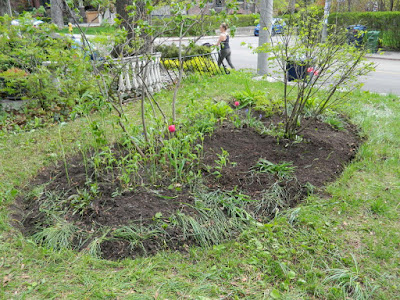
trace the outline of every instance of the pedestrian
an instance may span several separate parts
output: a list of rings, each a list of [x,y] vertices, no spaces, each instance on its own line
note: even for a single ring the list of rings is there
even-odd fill
[[[222,65],[225,58],[232,69],[235,69],[231,61],[231,51],[229,43],[229,35],[227,32],[227,25],[224,23],[222,23],[219,28],[221,33],[219,37],[218,41],[216,45],[221,47],[220,48],[218,59],[218,66]]]

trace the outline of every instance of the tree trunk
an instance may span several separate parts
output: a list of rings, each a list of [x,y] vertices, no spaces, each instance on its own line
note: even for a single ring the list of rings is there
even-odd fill
[[[10,4],[10,0],[0,0],[0,16],[7,14],[10,16],[12,16],[11,6]]]
[[[149,15],[148,15],[145,3],[144,1],[138,1],[136,4],[136,13],[134,18],[130,17],[126,9],[127,6],[132,4],[132,0],[118,0],[115,4],[115,8],[119,19],[121,19],[121,23],[120,27],[124,27],[128,32],[127,36],[127,40],[129,44],[137,38],[141,37],[145,42],[141,49],[136,49],[136,52],[145,53],[150,51],[151,47],[150,42],[151,38],[143,32],[138,36],[134,30],[135,24],[140,20],[146,20],[150,21]],[[123,55],[123,50],[120,45],[116,45],[112,53],[113,56],[116,57]]]
[[[322,42],[325,42],[327,38],[327,25],[330,12],[331,6],[331,1],[333,0],[326,0],[325,4],[324,13],[324,20],[322,32]]]
[[[390,5],[389,10],[392,11],[393,11],[394,5],[394,0],[390,0],[390,4],[388,5]]]
[[[288,10],[290,14],[293,14],[295,12],[295,8],[296,0],[289,0]]]
[[[50,0],[51,12],[51,19],[53,23],[57,25],[60,29],[64,27],[63,14],[63,1],[61,0]]]
[[[273,4],[273,0],[260,0],[260,22],[259,37],[259,41],[258,46],[260,47],[267,43],[270,43],[272,31],[272,24]],[[266,75],[268,72],[268,53],[264,52],[260,52],[262,53],[258,53],[257,62],[257,69],[259,75]]]
[[[347,0],[348,12],[351,12],[351,0]]]
[[[40,6],[40,1],[38,0],[33,0],[32,3],[32,4],[37,10]]]

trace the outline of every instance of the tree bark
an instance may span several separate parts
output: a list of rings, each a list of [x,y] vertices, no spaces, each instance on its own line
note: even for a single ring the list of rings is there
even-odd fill
[[[289,0],[288,10],[290,14],[293,14],[295,12],[295,8],[296,0]]]
[[[7,14],[10,16],[12,16],[11,6],[10,4],[10,0],[0,0],[0,16]]]
[[[61,0],[50,0],[51,15],[51,19],[53,23],[57,25],[60,29],[64,27],[63,14],[63,1]]]
[[[40,6],[40,1],[38,0],[33,0],[32,3],[32,4],[37,10]]]
[[[120,27],[126,28],[127,32],[127,40],[129,44],[137,38],[141,37],[145,42],[141,49],[137,49],[137,52],[142,53],[148,53],[151,49],[151,37],[147,35],[143,32],[139,34],[139,36],[135,33],[134,28],[139,20],[145,20],[150,21],[150,17],[146,10],[146,6],[144,1],[138,1],[136,4],[136,13],[134,18],[131,17],[126,10],[127,5],[132,5],[132,0],[118,0],[115,4],[116,13],[121,21]],[[116,45],[112,53],[115,58],[124,54],[121,45]]]
[[[330,12],[332,0],[327,0],[325,1],[324,16],[324,20],[322,32],[322,42],[325,42],[327,38],[327,28],[328,20]]]

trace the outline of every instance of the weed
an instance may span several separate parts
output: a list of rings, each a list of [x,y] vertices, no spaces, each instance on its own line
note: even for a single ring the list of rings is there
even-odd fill
[[[68,222],[63,220],[57,219],[54,225],[43,229],[32,236],[33,240],[37,243],[48,248],[59,250],[64,248],[67,249],[71,249],[73,246],[72,242],[78,230],[76,226]]]
[[[262,198],[255,206],[255,212],[257,216],[262,216],[266,217],[275,216],[283,209],[288,207],[291,203],[296,202],[290,195],[288,188],[284,186],[281,186],[280,182],[276,182],[268,189],[264,191]]]
[[[184,239],[195,240],[200,246],[209,246],[214,244],[218,244],[230,237],[236,232],[244,229],[245,225],[252,220],[251,215],[244,208],[247,202],[247,198],[237,198],[231,195],[223,193],[219,191],[209,193],[197,192],[195,199],[195,204],[191,207],[197,211],[195,217],[179,212],[171,217],[171,221],[175,226],[179,226],[182,230]]]
[[[263,102],[261,103],[265,103],[266,97],[266,93],[261,91],[254,91],[250,89],[248,82],[246,82],[245,89],[244,91],[240,91],[233,94],[234,98],[238,100],[240,104],[237,109],[242,109],[242,108],[254,106],[258,103]]]
[[[322,281],[325,283],[335,282],[340,288],[343,294],[344,299],[348,297],[354,299],[361,300],[368,299],[372,296],[374,291],[377,288],[372,286],[371,285],[368,280],[361,275],[356,261],[354,255],[353,257],[354,265],[354,270],[344,269],[328,269],[327,272],[329,275]]]
[[[338,118],[333,117],[329,117],[325,119],[325,123],[329,124],[332,127],[338,130],[344,130],[344,125],[343,121]]]
[[[371,212],[375,214],[379,214],[381,215],[387,212],[389,209],[387,204],[386,201],[380,198],[378,198],[371,204],[370,208]]]
[[[233,112],[233,109],[224,101],[220,101],[210,105],[208,109],[209,109],[212,114],[217,118],[221,120],[223,120],[227,118],[227,116]]]
[[[236,162],[231,162],[228,157],[229,157],[229,155],[228,151],[227,151],[222,148],[221,149],[221,154],[217,154],[218,158],[215,162],[216,165],[213,168],[216,170],[211,174],[216,176],[216,178],[221,178],[222,176],[222,171],[229,163],[232,167],[236,165]],[[213,167],[207,166],[208,173],[209,172],[210,172],[212,168]]]
[[[294,174],[295,168],[292,162],[284,162],[277,164],[275,164],[263,158],[260,158],[254,167],[252,167],[252,171],[256,173],[268,173],[275,174],[281,179],[285,179],[292,178]]]
[[[115,230],[112,234],[113,237],[118,238],[124,239],[129,241],[132,248],[138,248],[138,247],[142,249],[145,254],[146,252],[145,248],[143,245],[143,241],[148,239],[155,238],[159,238],[163,233],[163,231],[155,228],[151,228],[141,225],[132,225],[130,226],[123,226]]]
[[[93,257],[98,258],[102,257],[101,256],[101,244],[106,241],[110,239],[107,235],[108,235],[111,230],[112,229],[107,228],[103,228],[97,232],[98,236],[94,237],[90,242],[88,246],[85,248],[85,252],[86,252]]]

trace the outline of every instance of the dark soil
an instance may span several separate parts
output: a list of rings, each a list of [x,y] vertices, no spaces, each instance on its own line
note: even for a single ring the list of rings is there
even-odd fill
[[[221,177],[217,178],[204,170],[205,185],[211,190],[232,190],[236,188],[254,199],[261,199],[264,192],[278,181],[272,174],[254,174],[251,169],[261,157],[274,163],[291,162],[296,167],[294,176],[298,179],[285,180],[280,184],[290,190],[289,206],[294,206],[306,192],[305,184],[321,187],[337,178],[345,166],[355,155],[359,141],[354,126],[346,125],[344,130],[337,130],[322,122],[317,122],[313,126],[303,132],[303,141],[296,143],[282,139],[278,142],[276,137],[261,135],[251,128],[235,129],[232,124],[224,124],[215,131],[211,137],[207,137],[204,142],[204,165],[214,166],[222,147],[229,153],[229,160],[236,163],[235,167],[230,165],[222,169]],[[189,188],[167,189],[168,182],[160,183],[157,187],[148,185],[144,187],[139,187],[132,191],[125,192],[117,196],[113,195],[117,187],[107,181],[99,183],[100,195],[90,204],[90,209],[83,214],[73,214],[69,212],[64,216],[66,220],[75,224],[84,232],[92,232],[104,226],[114,229],[121,225],[140,224],[150,224],[154,222],[154,216],[159,212],[165,218],[179,210],[187,214],[195,214],[188,204],[192,204],[194,200]],[[153,238],[146,241],[141,248],[131,248],[128,241],[112,239],[101,244],[102,256],[108,259],[116,259],[154,253],[161,248],[184,250],[192,241],[182,239],[180,230],[171,227],[161,239]],[[64,191],[67,197],[77,188],[85,187],[86,173],[81,157],[77,156],[69,160],[68,174],[72,182],[72,188],[68,182],[64,167],[61,162],[57,167],[44,169],[31,184],[31,188],[48,182],[46,191]],[[38,231],[37,227],[44,227],[44,215],[40,210],[42,199],[26,197],[17,201],[14,218],[20,221],[19,226],[25,234],[30,235]],[[79,246],[80,251],[88,244]],[[262,120],[267,124],[272,119]]]
[[[276,164],[283,162],[292,162],[295,167],[295,176],[302,187],[308,183],[316,187],[320,187],[335,180],[349,161],[353,159],[358,147],[359,139],[353,126],[347,125],[345,129],[340,131],[323,122],[316,122],[314,126],[307,129],[303,132],[303,141],[298,143],[283,139],[278,141],[276,137],[265,135],[260,135],[251,128],[236,129],[230,124],[225,125],[216,130],[212,136],[205,140],[204,147],[206,151],[205,164],[213,165],[214,160],[218,159],[217,154],[221,154],[221,147],[229,153],[229,160],[237,165],[224,169],[221,179],[212,185],[227,190],[237,186],[248,194],[254,197],[268,185],[272,183],[269,175],[255,177],[249,171],[261,157]]]

